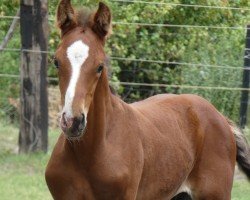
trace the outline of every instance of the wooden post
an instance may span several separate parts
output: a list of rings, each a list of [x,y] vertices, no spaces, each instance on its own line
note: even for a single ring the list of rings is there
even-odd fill
[[[250,77],[250,39],[250,25],[248,25],[247,28],[246,41],[246,45],[244,61],[244,69],[245,69],[243,73],[243,88],[245,88],[249,89]],[[248,107],[249,91],[242,91],[241,102],[240,111],[240,115],[239,124],[241,128],[244,128],[247,122],[247,111]]]
[[[48,117],[47,82],[46,78],[47,76],[47,54],[40,51],[47,51],[48,41],[48,23],[47,0],[21,0],[20,16],[22,51],[21,56],[20,76],[21,94],[20,99],[21,103],[19,143],[19,153],[26,153],[38,151],[47,152],[48,134]]]

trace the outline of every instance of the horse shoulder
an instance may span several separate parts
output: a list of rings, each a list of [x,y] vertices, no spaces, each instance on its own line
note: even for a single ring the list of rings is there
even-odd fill
[[[136,178],[141,176],[143,164],[142,148],[138,140],[134,137],[135,135],[132,129],[128,126],[124,129],[119,129],[114,124],[113,129],[104,145],[98,152],[98,156],[94,157],[91,163],[91,167],[88,172],[89,176],[91,177],[92,183],[95,187],[96,193],[101,195],[100,198],[107,199],[112,199],[116,197],[120,197],[121,198],[127,195],[136,194],[140,179]],[[125,193],[130,190],[130,194]],[[119,120],[116,120],[116,123],[119,123]],[[131,164],[127,164],[129,160]]]

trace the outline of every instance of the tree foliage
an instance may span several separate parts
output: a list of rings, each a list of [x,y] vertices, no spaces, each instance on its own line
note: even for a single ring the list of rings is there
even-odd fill
[[[171,27],[149,26],[114,24],[113,29],[113,33],[108,42],[106,50],[109,56],[116,57],[147,60],[166,61],[166,63],[132,61],[111,59],[112,71],[111,81],[115,82],[158,83],[167,84],[217,87],[218,86],[231,88],[236,87],[241,87],[242,72],[245,37],[245,29],[239,29],[191,28],[183,27]],[[125,22],[155,24],[166,24],[229,27],[245,27],[250,20],[250,11],[225,9],[218,9],[176,6],[172,4],[153,4],[120,2],[106,1],[111,8],[113,13],[113,21],[118,22]],[[203,96],[210,101],[223,113],[236,121],[238,117],[240,91],[191,89],[168,87],[128,86],[114,85],[118,90],[119,94],[128,102],[139,100],[158,93],[194,93]],[[193,4],[217,6],[250,8],[250,3],[248,0],[231,1],[223,0],[219,1],[215,0],[177,0],[171,1],[155,0],[155,2],[165,2],[187,4]],[[0,59],[2,63],[0,73],[18,73],[19,58],[16,53],[5,52],[0,54]],[[49,50],[53,52],[58,44],[60,39],[54,20],[55,12],[58,0],[50,0],[49,5],[50,22],[51,28],[49,42]],[[0,7],[0,15],[14,15],[18,7],[18,1],[10,1],[4,0]],[[73,4],[77,7],[81,5],[96,7],[98,1],[94,1],[72,0]],[[0,23],[1,29],[0,37],[3,37],[12,21],[3,19]],[[17,33],[10,43],[8,47],[11,48],[20,46],[19,36]],[[235,69],[210,67],[206,65],[228,66],[237,67]],[[49,76],[56,76],[56,70],[49,66]],[[174,64],[177,63],[190,63],[188,64]],[[12,84],[9,81],[6,87]]]

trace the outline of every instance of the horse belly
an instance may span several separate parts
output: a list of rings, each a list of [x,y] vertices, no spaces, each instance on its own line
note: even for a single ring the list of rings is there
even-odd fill
[[[190,153],[187,149],[176,149],[168,147],[165,151],[159,152],[155,154],[153,159],[149,161],[144,168],[140,185],[137,197],[137,199],[170,199],[174,196],[183,183],[187,178],[192,169],[195,158],[195,155]],[[159,143],[157,147],[164,146],[164,145]],[[171,146],[170,144],[167,145]]]
[[[155,180],[154,178],[148,179],[147,183],[141,183],[142,186],[139,189],[137,195],[137,199],[140,200],[144,200],[159,199],[159,200],[163,199],[165,200],[170,199],[176,194],[178,190],[185,181],[186,177],[190,174],[188,172],[184,173],[186,172],[182,169],[178,172],[183,173],[182,176],[176,177],[172,177],[172,175],[168,175],[172,172],[166,173],[162,173],[158,175]]]

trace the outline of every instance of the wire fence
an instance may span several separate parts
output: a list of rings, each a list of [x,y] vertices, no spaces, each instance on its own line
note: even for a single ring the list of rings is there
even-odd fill
[[[115,21],[111,23],[114,25],[123,25],[142,26],[161,27],[168,27],[181,28],[185,28],[210,29],[220,29],[237,30],[246,30],[249,28],[238,26],[215,26],[209,25],[211,26],[197,25],[188,25],[182,24],[184,25],[174,24],[163,24],[147,23],[131,22],[127,22]],[[20,19],[20,17],[12,16],[0,16],[0,19]],[[55,21],[55,19],[53,18],[48,19],[51,21]]]
[[[126,86],[137,86],[156,87],[163,87],[182,88],[191,89],[210,90],[219,90],[238,91],[250,91],[250,88],[246,88],[230,87],[216,87],[210,86],[186,85],[181,85],[167,84],[149,83],[144,83],[126,82],[111,82],[111,84],[114,84]],[[0,74],[0,77],[3,78],[9,78],[20,79],[20,75],[8,74]],[[58,81],[58,78],[51,77],[47,77],[48,82],[49,81],[53,80],[54,81]]]
[[[111,85],[118,87],[123,86],[122,98],[126,101],[130,102],[137,98],[131,98],[130,93],[138,91],[147,93],[147,97],[153,95],[160,91],[161,92],[170,88],[174,90],[184,89],[183,91],[188,91],[186,89],[191,89],[189,91],[197,90],[210,91],[220,91],[237,92],[237,96],[243,91],[250,91],[250,89],[241,87],[241,80],[238,80],[237,84],[226,86],[213,86],[201,84],[202,85],[173,84],[163,83],[153,83],[137,82],[133,81],[129,82],[121,81],[122,82],[115,81],[111,81]],[[153,64],[173,66],[192,68],[199,68],[221,70],[230,70],[232,73],[246,71],[250,71],[250,66],[245,67],[236,65],[227,65],[193,62],[187,62],[163,60],[157,60],[141,58],[136,58],[124,57],[116,55],[109,56],[111,62],[115,61],[120,62],[125,62],[129,65],[132,63],[141,63],[140,67],[137,66],[136,69],[127,69],[119,71],[119,73],[134,73],[132,74],[140,73],[141,71],[150,73],[154,71],[154,69],[150,69],[142,66],[149,64],[147,63]],[[153,27],[162,29],[170,27],[169,28],[207,30],[213,31],[215,30],[238,31],[244,32],[250,29],[244,26],[233,25],[229,26],[219,25],[208,25],[186,24],[168,24],[140,22],[114,21],[113,26],[124,26],[129,27],[134,26],[142,28]],[[250,12],[249,8],[204,5],[160,2],[126,0],[112,0],[110,1],[125,4],[137,4],[173,6],[186,8],[230,10],[238,12]],[[11,113],[13,109],[15,113],[18,109],[18,105],[14,100],[18,100],[18,96],[13,97],[1,95],[0,99],[9,102],[5,104],[1,104],[0,109],[0,113],[8,112]],[[54,55],[54,51],[41,51],[9,47],[0,49],[0,54],[6,52],[15,52],[19,54],[23,52],[34,53],[43,53],[52,56]],[[9,85],[13,84],[11,80],[15,80],[14,84],[18,84],[20,76],[17,74],[13,74],[5,73],[0,70],[0,78],[9,80]],[[59,89],[53,85],[49,89],[49,91],[55,91],[50,94],[57,104],[60,99]],[[0,16],[0,20],[6,20],[21,19],[18,16]],[[250,58],[250,49],[245,49],[247,55],[239,55],[239,59]],[[48,81],[58,81],[56,77],[48,77]],[[170,34],[177,35],[183,33],[162,33],[162,35],[168,35]],[[49,17],[49,21],[54,22],[55,18],[53,17]],[[58,90],[57,97],[52,96]],[[0,92],[0,94],[4,94],[5,91]],[[152,33],[148,33],[149,36],[154,34]],[[117,35],[121,33],[113,33]],[[223,85],[226,85],[227,80]]]
[[[155,63],[159,64],[178,65],[194,67],[203,67],[223,69],[242,70],[250,70],[250,65],[249,67],[241,68],[243,67],[232,66],[216,65],[200,63],[194,63],[178,62],[172,61],[154,60],[142,59],[132,58],[120,57],[112,56],[107,57],[112,60],[118,60],[127,61],[138,62]],[[0,50],[8,52],[21,52],[38,53],[54,55],[55,52],[51,51],[43,51],[26,49],[16,48],[3,48]],[[250,51],[247,56],[241,57],[242,59],[245,58],[249,58],[250,54]],[[246,50],[248,50],[247,48]]]
[[[164,5],[171,6],[188,7],[197,8],[214,9],[232,10],[245,11],[250,11],[250,9],[248,8],[235,7],[219,6],[200,5],[198,4],[186,4],[178,3],[160,2],[151,2],[147,1],[131,0],[111,0],[111,2],[129,3],[150,4],[148,5]]]

